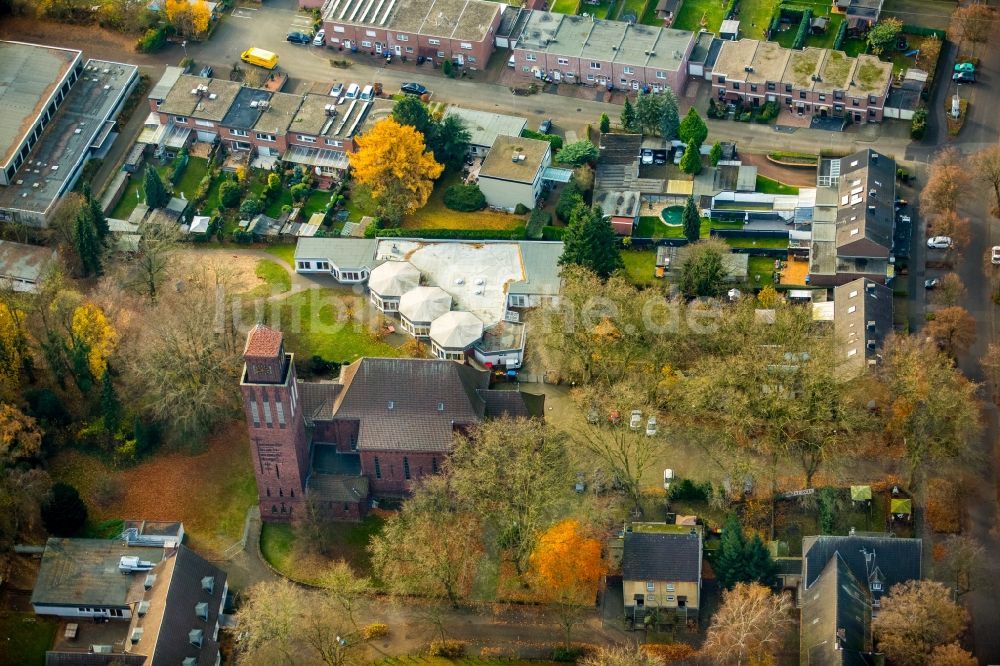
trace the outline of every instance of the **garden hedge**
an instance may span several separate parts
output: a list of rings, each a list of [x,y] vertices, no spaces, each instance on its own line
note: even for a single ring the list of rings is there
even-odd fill
[[[494,230],[488,229],[484,230],[466,229],[412,229],[390,228],[374,230],[372,237],[407,237],[431,239],[489,240],[525,240],[525,226],[519,226],[510,230]]]
[[[812,14],[812,10],[807,8],[803,13],[799,28],[792,46],[793,49],[801,49],[803,46],[809,31]]]
[[[841,22],[840,26],[832,47],[835,50],[842,50],[843,42],[846,36],[848,22],[846,20]]]
[[[946,36],[946,31],[939,29],[935,29],[912,25],[904,24],[900,32],[903,33],[920,36],[935,36],[942,40],[944,40]]]

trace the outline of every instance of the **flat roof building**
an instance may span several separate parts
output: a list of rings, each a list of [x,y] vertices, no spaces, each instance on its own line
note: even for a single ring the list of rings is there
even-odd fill
[[[520,204],[529,209],[534,207],[541,192],[542,182],[545,169],[551,165],[551,145],[548,141],[512,136],[498,136],[479,171],[478,183],[489,205],[498,208],[513,210]]]
[[[0,287],[10,287],[16,292],[34,292],[48,267],[54,263],[57,257],[56,249],[0,240]]]
[[[470,133],[470,152],[474,155],[487,155],[499,135],[520,136],[527,125],[527,119],[520,117],[451,106],[445,111],[445,115],[458,118]]]
[[[76,184],[84,163],[91,157],[104,151],[111,143],[115,119],[138,79],[138,68],[133,65],[96,60],[81,64],[81,52],[16,42],[0,42],[0,150],[4,155],[3,169],[0,173],[0,192],[0,220],[9,220],[35,227],[44,227],[59,198]]]

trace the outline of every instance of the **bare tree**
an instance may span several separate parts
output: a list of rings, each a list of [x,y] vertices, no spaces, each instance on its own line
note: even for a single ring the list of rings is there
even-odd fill
[[[877,648],[886,655],[888,661],[899,666],[922,666],[936,647],[954,642],[964,632],[969,620],[969,613],[953,601],[949,589],[938,581],[909,581],[894,586],[882,600],[879,615],[874,619],[873,627]]]
[[[941,573],[955,589],[957,596],[961,597],[975,588],[977,584],[983,580],[983,564],[986,553],[985,549],[973,536],[959,535],[952,535],[941,544],[944,550],[944,556],[941,562]]]
[[[616,645],[608,647],[601,647],[594,651],[589,653],[579,662],[580,666],[661,666],[662,662],[657,658],[637,645]]]
[[[966,290],[959,276],[954,273],[948,273],[941,278],[940,283],[931,293],[930,298],[936,304],[945,307],[957,306],[965,298]]]
[[[371,582],[369,578],[356,575],[350,565],[344,560],[339,560],[320,574],[319,581],[325,592],[341,609],[355,630],[359,629],[355,616],[358,603],[371,588]]]
[[[951,146],[940,151],[930,165],[926,182],[919,198],[921,213],[925,215],[933,215],[944,212],[954,211],[957,205],[959,195],[968,180],[963,164],[964,160],[958,150]]]
[[[10,468],[0,470],[0,551],[6,550],[22,535],[29,532],[41,524],[40,509],[42,502],[49,492],[51,480],[47,472],[40,469],[30,469]]]
[[[985,4],[974,3],[958,7],[952,14],[948,29],[949,37],[961,45],[968,41],[972,46],[972,53],[975,54],[977,44],[985,43],[989,36],[995,31],[996,12],[993,8]]]
[[[951,306],[934,312],[934,318],[927,324],[926,331],[929,336],[934,339],[943,351],[953,357],[968,350],[976,341],[976,321],[969,312],[958,306]]]
[[[713,663],[720,665],[758,663],[768,663],[773,660],[793,622],[791,615],[792,605],[786,594],[773,595],[768,587],[755,583],[738,583],[730,590],[724,592],[721,606],[714,616],[702,652]]]
[[[136,255],[128,260],[125,284],[147,297],[151,302],[155,302],[162,284],[166,279],[172,267],[172,262],[180,235],[176,225],[154,225],[146,226]]]
[[[995,143],[973,154],[970,158],[970,164],[977,178],[992,188],[995,196],[995,204],[992,211],[994,217],[1000,217],[1000,143]]]

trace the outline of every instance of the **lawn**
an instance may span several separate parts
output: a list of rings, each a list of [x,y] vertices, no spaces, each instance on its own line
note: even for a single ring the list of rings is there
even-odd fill
[[[560,13],[573,15],[577,13],[578,8],[580,4],[580,0],[555,0],[550,9],[550,11]]]
[[[796,195],[800,192],[798,187],[786,185],[777,181],[764,176],[758,175],[756,179],[756,185],[755,192],[760,193],[779,195]]]
[[[722,239],[732,247],[753,248],[787,249],[788,245],[788,238],[759,238],[755,236],[748,235],[746,236],[726,237]]]
[[[264,296],[288,292],[291,288],[291,277],[285,268],[281,265],[275,262],[267,260],[260,260],[257,264],[255,271],[256,276],[265,282],[254,290]]]
[[[460,182],[460,174],[449,174],[438,180],[426,205],[414,213],[405,217],[402,224],[404,229],[439,229],[516,230],[525,226],[525,217],[488,210],[473,212],[464,212],[448,209],[444,204],[444,193],[447,188]]]
[[[317,190],[313,190],[307,199],[301,206],[302,209],[299,215],[299,221],[304,222],[308,222],[311,215],[317,213],[324,212],[331,195],[330,191]],[[289,189],[286,187],[281,190],[280,196],[270,203],[264,211],[265,215],[276,219],[280,217],[284,206],[293,206],[293,201]]]
[[[265,251],[286,262],[289,266],[294,267],[294,254],[296,247],[296,243],[282,243],[284,244],[269,245]]]
[[[624,0],[618,11],[617,18],[621,19],[626,14],[632,13],[637,19],[644,15],[647,4],[647,0]],[[654,11],[655,9],[656,0],[648,0],[649,3],[654,5]]]
[[[188,164],[177,185],[172,188],[175,195],[182,193],[189,200],[193,199],[202,180],[208,171],[209,164],[207,159],[198,157],[190,157]]]
[[[145,199],[143,192],[144,170],[132,175],[119,202],[109,214],[109,217],[116,219],[127,219],[139,203],[143,203]],[[191,157],[181,180],[172,190],[178,197],[182,192],[188,200],[193,198],[201,181],[208,169],[208,162],[205,158]],[[154,167],[160,175],[168,189],[172,188],[166,177],[170,169],[170,163]]]
[[[616,0],[601,0],[599,4],[589,4],[585,2],[581,3],[578,11],[581,15],[586,14],[601,19],[607,19],[609,14],[613,9],[613,5],[616,5]]]
[[[262,529],[260,545],[265,560],[277,569],[297,580],[311,582],[317,579],[316,573],[322,570],[324,564],[342,559],[351,564],[358,573],[365,575],[370,574],[371,565],[367,547],[372,537],[380,531],[384,522],[379,516],[369,516],[359,523],[332,523],[322,529],[328,530],[326,535],[327,555],[323,556],[304,553],[296,542],[297,538],[294,527],[288,524],[276,523],[265,523]]]
[[[718,32],[728,3],[724,0],[685,0],[671,27],[680,30],[685,30],[697,33],[703,27],[712,32]],[[704,26],[701,25],[704,18]]]
[[[757,256],[750,256],[748,259],[748,280],[753,287],[763,287],[764,285],[773,284],[774,258]],[[755,276],[761,276],[758,281]]]
[[[779,4],[779,0],[756,0],[752,2],[742,2],[737,5],[739,14],[741,38],[764,39],[767,28],[775,7]]]
[[[808,34],[804,45],[820,48],[832,48],[839,30],[840,26],[844,19],[844,15],[837,13],[831,13],[829,14],[820,14],[829,18],[829,22],[827,31],[819,35]]]
[[[620,253],[624,263],[624,271],[626,276],[630,282],[637,286],[644,286],[652,284],[656,278],[654,276],[655,262],[656,254],[655,250],[651,250],[633,251],[631,250]]]
[[[640,218],[640,221],[634,233],[636,238],[684,238],[683,225],[667,225],[661,221],[661,218],[654,216],[645,216]],[[701,220],[700,235],[702,239],[710,236],[711,229],[743,229],[743,222],[739,221],[734,222],[714,221],[703,217]]]
[[[267,312],[268,322],[285,332],[288,349],[303,358],[319,355],[326,359],[341,362],[351,362],[363,356],[399,356],[400,352],[389,344],[377,340],[372,334],[365,316],[370,310],[362,297],[333,289],[310,289],[292,295],[276,303],[276,308]]]
[[[192,547],[210,556],[219,555],[241,537],[247,509],[254,504],[257,496],[255,480],[250,458],[248,436],[245,426],[241,420],[233,423],[204,442],[197,442],[191,446],[197,453],[166,450],[157,451],[149,458],[131,467],[120,469],[111,467],[96,456],[69,448],[63,449],[51,459],[52,480],[67,482],[77,487],[88,506],[90,520],[94,527],[105,520],[120,519],[174,520],[183,522]],[[109,481],[121,489],[117,496],[103,502],[98,501]]]
[[[0,612],[0,636],[5,637],[0,642],[0,663],[22,666],[41,666],[46,662],[45,653],[52,647],[58,627],[58,620],[28,612]]]
[[[846,38],[842,44],[842,49],[849,57],[855,57],[867,51],[867,42],[862,38]]]

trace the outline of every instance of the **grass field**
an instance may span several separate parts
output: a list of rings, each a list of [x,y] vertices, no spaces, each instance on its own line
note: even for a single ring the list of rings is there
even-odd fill
[[[629,250],[621,253],[622,258],[625,266],[624,271],[629,281],[638,286],[643,286],[651,284],[655,281],[654,275],[656,252],[653,250]]]
[[[300,581],[313,582],[317,580],[316,574],[326,563],[342,559],[347,561],[359,574],[368,575],[371,568],[367,546],[373,536],[379,532],[384,521],[376,516],[370,516],[360,523],[334,523],[324,528],[328,531],[327,537],[328,555],[324,557],[303,552],[296,542],[294,526],[278,523],[264,523],[261,535],[261,551],[266,561],[279,570]]]
[[[326,359],[341,362],[353,361],[363,356],[399,356],[399,351],[390,345],[376,340],[362,316],[366,307],[364,300],[359,296],[346,294],[343,290],[323,289],[310,289],[292,295],[278,302],[276,310],[268,313],[269,320],[277,317],[280,321],[270,321],[272,325],[280,326],[285,333],[288,350],[304,358],[317,354]],[[349,318],[349,310],[353,310],[353,318]]]
[[[722,239],[731,247],[750,248],[784,249],[788,247],[788,238],[758,238],[751,235],[744,236],[726,237]]]
[[[777,181],[764,176],[758,175],[756,179],[756,192],[760,193],[780,195],[794,195],[799,193],[799,187],[786,185]]]
[[[444,206],[444,193],[447,188],[460,182],[460,177],[457,173],[444,177],[436,183],[435,187],[425,206],[414,213],[404,218],[402,227],[408,229],[470,229],[513,230],[525,225],[524,217],[487,210],[472,212],[464,212],[451,210]]]
[[[294,252],[296,247],[296,243],[284,243],[273,245],[267,247],[267,252],[286,262],[289,266],[294,267]]]
[[[577,9],[580,4],[580,0],[555,0],[551,6],[550,11],[560,13],[573,15],[577,13]]]
[[[267,260],[260,260],[257,264],[255,273],[258,278],[265,282],[257,288],[264,296],[281,293],[285,293],[291,289],[291,277],[284,267],[275,262]]]
[[[32,613],[10,612],[0,612],[0,635],[5,638],[0,641],[0,664],[6,664],[22,666],[42,666],[45,662],[45,653],[52,647],[58,626],[57,620]]]
[[[653,4],[655,9],[655,1],[651,0],[624,0],[618,7],[616,18],[621,19],[626,14],[632,13],[637,20],[644,15],[647,4]]]
[[[751,285],[755,287],[763,287],[764,285],[773,284],[772,276],[774,269],[774,259],[769,257],[751,256],[748,259],[748,279]],[[760,280],[755,279],[759,274]]]
[[[781,0],[756,0],[752,2],[745,1],[738,4],[741,37],[746,38],[761,39],[765,38],[769,22],[775,8]]]
[[[308,222],[311,214],[324,212],[325,206],[329,200],[331,195],[330,191],[314,190],[302,205],[302,210],[299,215],[299,221],[304,222]],[[286,205],[292,206],[293,204],[289,188],[282,188],[281,193],[277,198],[268,205],[264,212],[268,216],[274,218],[280,217],[282,213],[282,207]]]
[[[257,495],[253,471],[248,451],[247,432],[242,420],[213,435],[207,442],[191,444],[199,453],[160,450],[148,459],[128,468],[120,469],[111,467],[97,457],[74,449],[64,449],[52,458],[50,471],[54,481],[66,481],[78,488],[89,509],[89,520],[93,525],[112,519],[174,520],[183,522],[192,547],[210,555],[220,554],[240,538],[247,509],[254,504]],[[97,501],[107,483],[114,483],[120,490],[117,496],[103,502]]]
[[[676,29],[697,32],[704,26],[708,31],[717,33],[721,25],[726,7],[728,3],[724,0],[685,0],[671,27]]]
[[[658,216],[643,216],[640,220],[633,235],[638,238],[684,238],[683,225],[665,225]],[[706,238],[710,235],[711,229],[742,229],[743,222],[731,222],[713,221],[708,218],[701,218],[700,238]]]

